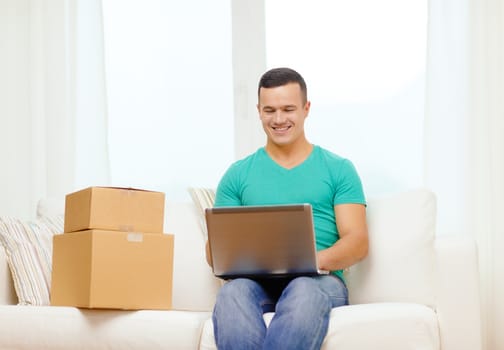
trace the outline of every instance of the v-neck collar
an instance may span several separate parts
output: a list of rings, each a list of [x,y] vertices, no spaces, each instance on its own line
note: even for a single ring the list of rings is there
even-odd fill
[[[316,145],[312,145],[312,149],[311,151],[308,155],[302,162],[291,168],[288,168],[281,165],[272,158],[267,152],[265,147],[262,147],[262,151],[263,153],[267,158],[272,163],[278,168],[285,172],[291,172],[305,165],[314,155],[318,147]]]

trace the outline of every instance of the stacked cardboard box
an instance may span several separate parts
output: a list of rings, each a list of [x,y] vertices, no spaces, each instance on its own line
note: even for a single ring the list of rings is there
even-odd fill
[[[163,234],[164,212],[164,194],[159,192],[120,188],[100,187],[92,187],[66,195],[64,234],[55,235],[53,241],[53,264],[51,288],[51,305],[84,307],[89,308],[140,309],[170,309],[172,297],[173,252],[174,238],[172,234]]]

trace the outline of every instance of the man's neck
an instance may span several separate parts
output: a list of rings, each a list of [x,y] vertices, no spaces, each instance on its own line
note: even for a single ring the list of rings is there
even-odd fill
[[[279,145],[267,142],[265,149],[269,156],[277,163],[281,166],[288,169],[294,168],[302,163],[308,158],[311,153],[313,149],[313,145],[305,139],[300,142],[294,144],[284,145]]]

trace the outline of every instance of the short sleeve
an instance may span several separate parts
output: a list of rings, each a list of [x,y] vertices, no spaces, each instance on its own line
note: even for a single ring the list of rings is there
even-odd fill
[[[217,187],[215,200],[214,207],[232,206],[238,206],[242,205],[241,196],[239,182],[239,170],[236,164],[231,165],[221,179]]]
[[[333,200],[334,205],[343,204],[361,204],[366,205],[365,197],[361,180],[352,162],[346,159],[341,162],[341,165],[335,175],[336,181],[335,188],[335,192]]]

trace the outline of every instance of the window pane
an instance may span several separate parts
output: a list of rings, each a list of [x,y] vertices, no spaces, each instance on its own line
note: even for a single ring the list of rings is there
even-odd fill
[[[266,0],[267,67],[289,66],[297,70],[306,78],[312,109],[306,124],[307,136],[309,140],[353,161],[361,174],[368,196],[403,190],[423,185],[423,125],[427,16],[427,0],[388,0],[384,1],[364,0],[342,1],[318,0]]]
[[[167,200],[187,199],[186,188],[190,186],[215,186],[223,173],[233,159],[233,104],[231,50],[231,14],[229,1],[214,1],[194,0],[177,2],[158,0],[131,0],[121,1],[103,0],[104,16],[106,71],[109,119],[109,141],[112,184],[118,186],[132,186],[160,190],[167,193]]]

